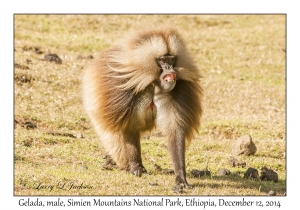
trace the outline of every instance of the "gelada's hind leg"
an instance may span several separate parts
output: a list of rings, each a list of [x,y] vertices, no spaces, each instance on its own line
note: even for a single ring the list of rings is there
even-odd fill
[[[143,174],[141,173],[146,173],[146,170],[142,164],[141,151],[140,138],[140,134],[138,133],[124,133],[123,136],[125,144],[126,158],[128,161],[128,171],[129,171],[135,175],[140,176]]]
[[[110,155],[112,159],[112,160],[108,159],[107,162],[109,163],[116,162],[117,165],[119,169],[127,171],[134,174],[134,175],[141,176],[143,172],[144,173],[148,173],[142,164],[141,151],[140,141],[140,137],[139,133],[131,132],[123,132],[118,141],[114,142],[114,143],[116,147],[112,150],[110,150]]]

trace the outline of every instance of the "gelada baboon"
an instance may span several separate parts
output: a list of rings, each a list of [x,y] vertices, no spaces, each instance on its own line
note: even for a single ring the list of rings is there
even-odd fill
[[[200,74],[193,60],[187,50],[183,40],[176,30],[172,28],[159,28],[161,29],[142,30],[130,36],[121,42],[102,52],[99,58],[94,60],[85,70],[83,76],[83,98],[85,107],[94,127],[100,138],[107,153],[120,169],[128,171],[139,176],[146,171],[142,163],[140,139],[141,133],[156,127],[168,137],[168,148],[174,168],[176,186],[187,187],[185,163],[185,149],[186,141],[190,141],[198,129],[202,112],[201,102],[202,90],[199,82]]]

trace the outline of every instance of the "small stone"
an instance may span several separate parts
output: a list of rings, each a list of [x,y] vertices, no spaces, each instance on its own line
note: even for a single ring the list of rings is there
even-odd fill
[[[157,173],[159,172],[161,174],[174,174],[174,170],[170,169],[162,169],[161,166],[160,166],[156,164],[154,164],[152,170]]]
[[[79,59],[93,59],[93,56],[91,55],[87,55],[89,56],[85,57],[81,55],[80,55],[76,58]]]
[[[15,126],[19,123],[15,118],[14,120],[14,127],[17,127]]]
[[[21,84],[22,83],[29,83],[33,80],[34,80],[30,73],[18,73],[14,74],[14,79],[17,83]]]
[[[230,157],[230,165],[233,167],[237,166],[238,167],[243,167],[243,169],[246,165],[246,162],[240,161],[233,157]]]
[[[230,166],[234,167],[237,165],[235,164],[237,161],[237,159],[233,157],[230,157],[229,164],[230,162]]]
[[[192,168],[191,173],[194,177],[199,177],[207,175],[205,176],[211,176],[211,172],[207,170],[208,169],[202,170],[193,169]]]
[[[230,175],[231,174],[230,170],[223,168],[221,168],[218,173],[219,177],[220,176]]]
[[[80,132],[81,133],[77,133],[76,138],[84,138],[84,135]]]
[[[74,135],[69,133],[64,133],[53,131],[49,131],[45,133],[47,133],[47,134],[55,136],[62,136],[74,138],[78,138]]]
[[[161,172],[161,174],[174,174],[174,170],[170,169],[162,169]]]
[[[258,177],[258,170],[257,170],[253,168],[248,168],[244,175],[244,178],[257,179]]]
[[[269,191],[268,195],[271,196],[276,196],[276,192],[272,190],[270,191]]]
[[[154,172],[158,172],[162,171],[162,170],[161,166],[160,166],[156,164],[153,165],[153,170]]]
[[[246,135],[239,138],[234,142],[232,150],[233,155],[237,156],[238,155],[244,154],[245,155],[254,155],[257,150],[257,149],[255,145],[252,140],[252,137],[248,135]]]
[[[153,182],[149,182],[149,185],[152,186],[158,186],[158,183],[157,182],[151,183]]]
[[[42,51],[37,47],[34,47],[34,50],[36,54],[42,54],[44,52]]]
[[[26,122],[22,122],[21,126],[29,130],[29,129],[33,129],[37,128],[37,125],[29,121],[24,121]]]
[[[60,64],[62,63],[62,61],[57,54],[46,54],[44,58],[44,59],[41,60],[46,60],[52,62],[54,62]]]
[[[239,161],[236,163],[237,167],[242,167],[242,168],[246,167],[246,162],[240,161]]]
[[[265,167],[264,166],[261,170],[261,174],[260,178],[261,180],[272,181],[277,182],[278,180],[278,174],[274,171],[271,169],[269,169]]]
[[[15,63],[14,66],[14,68],[19,68],[24,70],[28,70],[29,68],[29,67]]]

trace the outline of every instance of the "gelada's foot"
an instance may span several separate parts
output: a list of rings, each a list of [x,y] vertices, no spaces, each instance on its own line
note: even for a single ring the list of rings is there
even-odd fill
[[[141,177],[143,173],[147,173],[147,172],[143,165],[137,164],[132,164],[130,168],[130,172],[135,175],[139,177]]]
[[[117,167],[116,163],[114,162],[112,158],[108,155],[105,155],[103,158],[105,159],[105,163],[103,164],[103,168],[108,170],[112,170],[112,169]]]
[[[193,187],[187,183],[188,182],[184,180],[178,181],[181,180],[177,178],[176,181],[175,187],[174,185],[172,188],[172,190],[177,193],[182,193],[184,188],[188,189],[192,189]]]

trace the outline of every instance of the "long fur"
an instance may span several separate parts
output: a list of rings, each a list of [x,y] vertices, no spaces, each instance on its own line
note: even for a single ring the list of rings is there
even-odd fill
[[[126,150],[124,133],[132,133],[131,137],[137,141],[139,141],[140,132],[152,129],[155,125],[164,133],[168,136],[178,132],[182,135],[184,135],[186,140],[190,141],[199,128],[202,111],[201,101],[202,95],[202,90],[199,83],[200,73],[186,48],[183,40],[176,30],[172,28],[160,28],[140,31],[102,52],[99,57],[86,68],[83,74],[83,98],[85,108],[107,152],[121,168],[127,168],[130,161],[126,157]],[[158,89],[158,87],[153,85],[153,81],[157,80],[160,75],[160,69],[157,64],[156,59],[166,54],[176,55],[176,63],[174,68],[177,73],[177,82],[175,87],[172,91],[164,93]],[[155,106],[149,106],[154,102]]]

